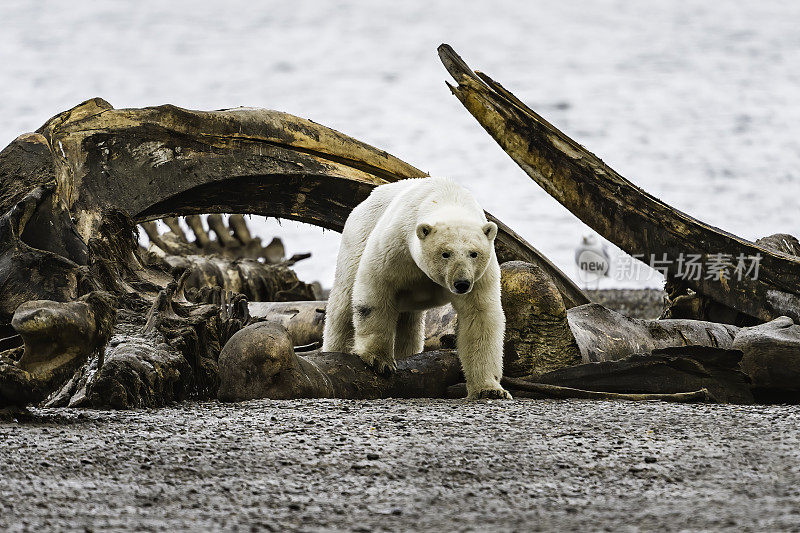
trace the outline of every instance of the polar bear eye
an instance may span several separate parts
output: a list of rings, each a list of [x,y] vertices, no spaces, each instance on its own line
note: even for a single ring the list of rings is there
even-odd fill
[[[469,254],[471,258],[477,258],[478,256],[478,252],[472,252]]]
[[[443,258],[448,258],[450,257],[450,253],[448,252],[443,252],[442,255]]]

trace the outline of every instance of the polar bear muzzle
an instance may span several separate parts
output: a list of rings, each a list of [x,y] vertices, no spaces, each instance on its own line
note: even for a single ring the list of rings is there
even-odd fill
[[[471,286],[471,281],[464,279],[458,279],[453,283],[456,292],[460,294],[464,294],[468,292]]]

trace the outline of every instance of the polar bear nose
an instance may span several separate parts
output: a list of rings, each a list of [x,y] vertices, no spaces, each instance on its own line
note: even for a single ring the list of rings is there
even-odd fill
[[[454,282],[454,287],[458,293],[462,294],[467,292],[470,288],[470,281],[461,279]]]

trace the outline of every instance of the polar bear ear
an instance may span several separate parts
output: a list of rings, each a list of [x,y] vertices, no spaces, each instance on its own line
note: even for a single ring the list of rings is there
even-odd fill
[[[422,240],[426,237],[433,231],[433,227],[430,224],[424,223],[418,225],[416,229],[416,233],[419,239]]]
[[[497,234],[498,229],[497,225],[493,222],[488,222],[482,226],[482,230],[489,240],[494,240]]]

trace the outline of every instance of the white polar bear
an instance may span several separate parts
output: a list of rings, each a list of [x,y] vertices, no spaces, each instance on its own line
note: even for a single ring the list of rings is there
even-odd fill
[[[334,283],[327,305],[323,341],[323,351],[353,352],[379,372],[396,371],[395,357],[404,357],[422,351],[424,338],[424,311],[451,302],[458,315],[457,349],[465,376],[469,398],[510,398],[509,393],[500,386],[505,319],[501,305],[500,271],[494,248],[497,225],[486,220],[484,212],[469,192],[451,180],[443,178],[407,179],[377,187],[349,216],[343,230]]]

